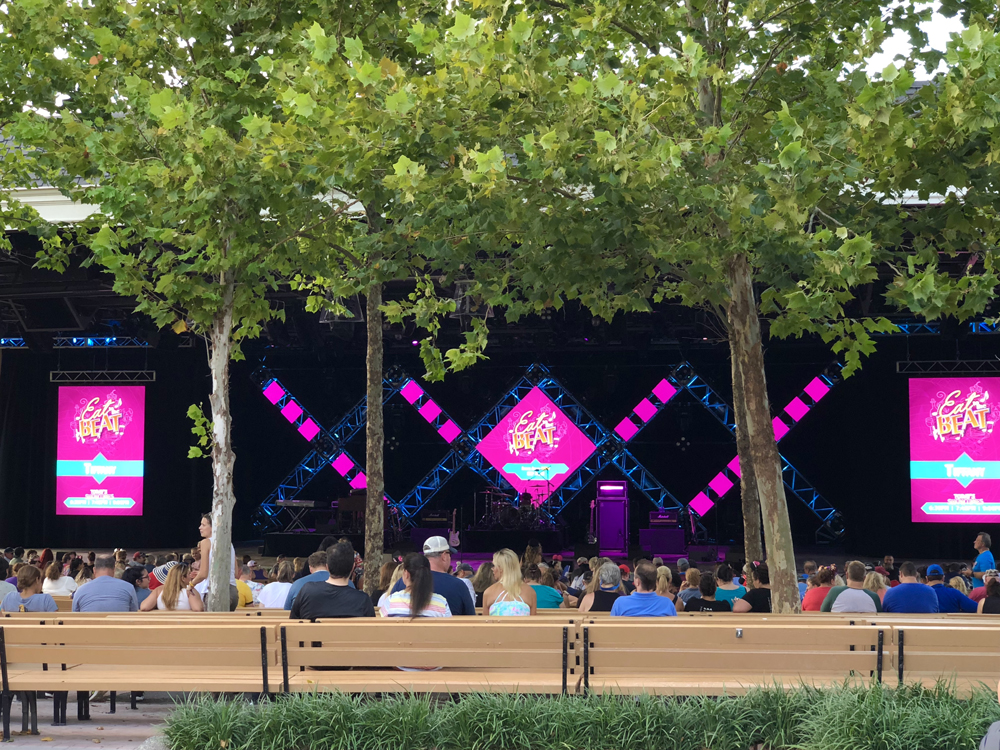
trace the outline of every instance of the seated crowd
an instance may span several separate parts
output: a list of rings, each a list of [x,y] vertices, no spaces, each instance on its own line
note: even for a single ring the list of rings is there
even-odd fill
[[[293,619],[360,617],[428,617],[473,616],[479,607],[486,616],[529,616],[546,609],[575,609],[581,612],[608,612],[613,617],[667,617],[682,612],[771,612],[770,576],[766,563],[752,562],[742,571],[722,562],[712,570],[702,570],[680,557],[675,572],[659,558],[635,560],[632,567],[602,557],[582,558],[564,567],[561,554],[544,559],[539,545],[531,539],[523,556],[504,548],[476,568],[465,562],[453,567],[452,555],[456,552],[442,536],[427,539],[422,554],[414,552],[381,565],[379,587],[370,596],[361,591],[362,559],[347,540],[327,537],[312,556],[289,560],[282,555],[268,572],[247,556],[234,572],[230,595],[231,609],[250,607],[285,609]],[[4,612],[53,612],[58,610],[54,596],[72,597],[72,611],[99,612],[206,609],[207,571],[202,569],[203,556],[210,559],[210,520],[206,539],[189,553],[164,555],[150,561],[144,553],[115,550],[114,555],[63,553],[57,561],[52,552],[7,548],[0,559],[0,609]],[[1000,575],[994,566],[988,533],[976,536],[977,559],[973,567],[959,563],[918,567],[906,561],[897,568],[889,555],[879,565],[848,561],[842,578],[835,567],[805,562],[799,585],[803,611],[846,613],[1000,613]]]

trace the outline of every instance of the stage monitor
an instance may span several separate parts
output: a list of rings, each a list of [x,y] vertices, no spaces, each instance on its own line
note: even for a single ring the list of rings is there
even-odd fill
[[[144,461],[144,386],[88,385],[84,386],[64,386],[59,388],[57,440],[57,472],[56,485],[57,515],[142,516]]]
[[[914,522],[979,523],[1000,523],[1000,440],[994,431],[1000,414],[1000,378],[914,378],[909,381],[911,517]]]

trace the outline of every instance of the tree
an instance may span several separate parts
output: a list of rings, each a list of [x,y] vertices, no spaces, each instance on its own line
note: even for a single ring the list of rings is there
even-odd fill
[[[411,224],[430,266],[475,278],[474,291],[515,317],[576,298],[603,314],[668,301],[710,309],[727,325],[732,353],[748,543],[755,539],[753,493],[760,497],[776,612],[798,609],[792,538],[768,403],[760,317],[767,314],[771,336],[819,335],[845,356],[848,375],[873,348],[872,334],[893,328],[890,322],[853,304],[858,291],[875,286],[916,314],[969,316],[982,310],[997,283],[989,261],[979,273],[956,276],[938,271],[939,250],[933,243],[917,255],[902,241],[912,217],[879,195],[875,146],[891,151],[902,143],[899,129],[887,132],[872,126],[873,120],[905,117],[903,104],[916,62],[936,66],[940,53],[917,51],[901,69],[891,64],[875,86],[860,69],[892,31],[906,31],[921,51],[927,41],[918,25],[931,11],[905,2],[870,18],[870,6],[769,1],[747,5],[688,3],[667,8],[648,4],[585,6],[542,0],[523,11],[481,1],[472,21],[455,16],[455,26],[490,41],[493,31],[516,26],[528,33],[499,56],[508,67],[481,76],[482,87],[496,80],[491,106],[474,112],[479,126],[454,147],[481,155],[466,216],[435,216],[450,194],[447,170],[413,174]],[[857,117],[877,101],[876,118]],[[493,59],[482,54],[484,72]]]
[[[195,432],[200,438],[194,457],[207,448],[213,464],[212,543],[216,551],[211,564],[209,609],[229,608],[231,520],[234,503],[228,361],[240,356],[239,341],[257,336],[264,321],[284,316],[265,295],[295,276],[308,275],[326,267],[324,254],[293,241],[310,228],[291,225],[284,218],[295,191],[261,166],[262,154],[249,122],[276,109],[257,59],[267,50],[284,51],[298,39],[295,30],[317,18],[335,19],[340,8],[318,3],[268,3],[236,6],[193,3],[68,4],[55,0],[8,4],[4,26],[25,32],[5,40],[30,73],[52,85],[35,85],[28,111],[18,114],[7,132],[30,151],[33,163],[72,199],[100,205],[102,213],[80,226],[77,236],[90,252],[90,260],[112,273],[116,292],[137,299],[137,310],[150,316],[157,325],[195,331],[205,338],[211,376],[210,421],[196,408]],[[67,250],[55,246],[44,253],[40,265],[60,269],[68,262]],[[329,205],[320,222],[332,222],[345,208]]]

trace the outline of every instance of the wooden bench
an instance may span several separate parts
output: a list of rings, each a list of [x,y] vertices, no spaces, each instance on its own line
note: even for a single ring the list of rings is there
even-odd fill
[[[66,724],[67,691],[78,691],[78,718],[89,718],[89,692],[95,690],[120,691],[232,692],[269,693],[278,687],[276,629],[253,621],[232,623],[216,622],[180,627],[173,621],[145,624],[92,621],[58,625],[3,621],[0,631],[0,669],[2,673],[4,738],[9,738],[10,692],[43,691],[55,693],[55,724]],[[37,711],[31,718],[33,728],[37,726]]]
[[[967,696],[981,685],[995,686],[1000,669],[1000,630],[995,626],[954,625],[949,622],[941,625],[907,624],[894,624],[891,629],[898,683],[919,683],[930,687],[942,680],[952,683],[959,694]]]
[[[802,684],[833,685],[852,678],[862,682],[881,680],[885,657],[885,630],[878,628],[853,627],[848,625],[749,623],[707,623],[630,618],[631,622],[612,621],[581,625],[583,648],[572,674],[579,674],[577,691],[672,694],[740,694],[753,686],[772,685],[791,687]]]
[[[288,692],[335,690],[346,692],[517,692],[547,694],[565,693],[570,625],[557,623],[543,623],[523,618],[508,618],[502,622],[481,618],[452,618],[448,620],[408,620],[388,618],[374,621],[343,620],[312,623],[293,623],[278,625],[284,690]],[[437,671],[397,671],[397,667],[442,667]],[[315,668],[350,668],[346,671],[319,671]]]

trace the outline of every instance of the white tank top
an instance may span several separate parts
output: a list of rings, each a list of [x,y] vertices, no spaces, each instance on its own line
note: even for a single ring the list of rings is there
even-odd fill
[[[231,544],[231,577],[230,584],[235,586],[236,582],[235,570],[236,572],[236,555],[234,546]],[[208,578],[195,586],[196,591],[204,597],[208,588]],[[211,544],[210,547],[206,564],[210,576],[211,562]]]

